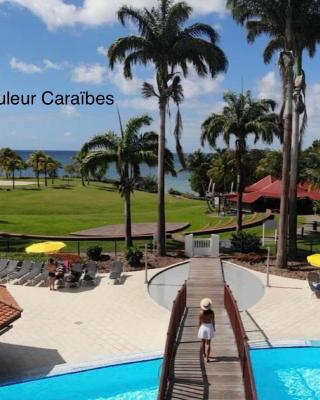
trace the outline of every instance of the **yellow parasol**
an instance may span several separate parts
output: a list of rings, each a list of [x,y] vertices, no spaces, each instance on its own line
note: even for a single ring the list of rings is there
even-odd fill
[[[24,250],[28,253],[51,253],[57,251],[58,251],[66,246],[66,244],[62,242],[58,242],[49,241],[45,242],[37,243],[29,246]]]
[[[315,267],[320,267],[320,254],[314,254],[312,255],[307,257],[307,261],[310,262],[308,263]]]

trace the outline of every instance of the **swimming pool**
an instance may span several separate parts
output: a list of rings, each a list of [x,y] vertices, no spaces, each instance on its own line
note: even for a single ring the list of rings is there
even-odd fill
[[[320,400],[320,347],[296,347],[286,348],[261,349],[254,349],[250,350],[250,354],[256,386],[258,396],[258,400]]]
[[[73,373],[44,378],[0,387],[0,400],[69,400],[73,399],[80,400],[155,400],[157,397],[157,393],[162,359],[155,359],[146,361],[123,364],[99,368]]]

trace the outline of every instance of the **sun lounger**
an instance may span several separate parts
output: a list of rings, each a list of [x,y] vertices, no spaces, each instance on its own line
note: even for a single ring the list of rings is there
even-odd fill
[[[4,270],[6,267],[9,261],[10,260],[4,259],[0,259],[0,272]]]
[[[0,282],[8,280],[7,279],[7,277],[17,269],[19,262],[15,260],[10,260],[8,264],[4,270],[0,272]]]
[[[44,286],[47,284],[48,274],[49,273],[47,267],[49,265],[45,264],[41,273],[31,280],[31,285],[35,285]]]
[[[320,277],[318,273],[316,272],[309,272],[307,276],[308,282],[311,290],[316,296],[316,297],[320,298]]]
[[[26,274],[18,280],[15,281],[14,284],[25,284],[26,282],[31,283],[35,277],[39,275],[41,272],[41,271],[43,264],[42,262],[35,262],[32,266],[31,270]]]
[[[26,260],[28,261],[23,261],[21,266],[19,270],[12,273],[8,275],[7,279],[9,280],[13,280],[18,279],[24,276],[25,275],[31,270],[33,263],[32,261]]]
[[[98,269],[97,265],[93,262],[87,262],[85,266],[85,273],[81,281],[82,285],[84,283],[89,283],[95,284],[97,283],[96,281]]]
[[[109,276],[109,283],[111,283],[116,284],[121,283],[121,277],[123,270],[123,263],[120,261],[113,261],[112,264],[111,270]]]

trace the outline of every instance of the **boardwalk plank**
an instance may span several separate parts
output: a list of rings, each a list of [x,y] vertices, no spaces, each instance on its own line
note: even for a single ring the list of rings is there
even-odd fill
[[[167,399],[186,400],[184,399],[207,400],[244,400],[245,398],[241,367],[239,361],[237,348],[227,312],[224,307],[224,285],[220,259],[206,258],[192,258],[190,265],[190,270],[187,285],[187,307],[177,340],[177,345]],[[216,333],[212,343],[212,357],[209,363],[206,363],[200,353],[200,346],[197,338],[199,309],[199,302],[204,297],[210,297],[213,301],[213,308],[215,312],[216,324]]]

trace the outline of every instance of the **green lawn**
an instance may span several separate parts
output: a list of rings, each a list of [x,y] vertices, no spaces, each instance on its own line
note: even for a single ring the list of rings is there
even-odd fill
[[[57,235],[69,234],[74,231],[105,225],[124,223],[123,215],[124,205],[123,200],[113,186],[106,184],[93,183],[83,188],[78,180],[74,180],[71,187],[64,186],[65,182],[57,181],[55,185],[47,188],[42,187],[39,191],[33,187],[19,187],[14,190],[0,190],[0,231]],[[221,218],[206,213],[207,207],[205,202],[179,198],[168,195],[166,199],[167,222],[188,222],[192,225],[192,229],[198,229],[216,224]],[[132,216],[133,222],[153,222],[157,221],[156,206],[157,198],[155,194],[136,191],[132,197]]]
[[[56,180],[55,184],[47,187],[41,186],[40,190],[33,186],[18,187],[14,190],[4,189],[0,190],[0,231],[5,232],[57,235],[67,235],[72,232],[107,225],[124,223],[123,211],[124,203],[117,191],[111,184],[92,183],[84,188],[79,180],[74,180],[68,185],[66,181]],[[226,225],[233,222],[235,218],[229,216],[223,217],[208,213],[207,204],[203,201],[193,200],[166,195],[166,214],[167,222],[182,222],[191,224],[187,231],[204,229],[209,227]],[[132,195],[132,222],[157,222],[157,196],[153,194],[137,191]],[[10,240],[9,245],[10,250],[15,249],[21,251],[29,244],[27,240]],[[113,251],[116,244],[103,242],[104,251]],[[262,227],[258,226],[247,230],[260,236],[262,235]],[[67,251],[76,251],[78,245],[74,242],[68,244]],[[5,251],[8,245],[7,241],[0,241],[0,250]],[[92,242],[83,242],[80,249],[84,251],[88,245],[95,244]],[[232,233],[225,233],[220,235],[222,239],[229,238]],[[245,215],[244,220],[250,221],[253,215]],[[118,250],[123,248],[122,243],[118,243]],[[267,236],[274,235],[274,232],[266,232]],[[176,245],[173,241],[169,241],[169,246]],[[303,222],[302,217],[299,222]]]
[[[107,225],[124,223],[123,211],[124,203],[117,191],[112,185],[100,183],[92,183],[86,187],[82,187],[80,180],[73,180],[68,186],[65,181],[56,180],[55,185],[49,185],[47,189],[43,185],[40,190],[33,186],[18,187],[14,190],[0,190],[0,231],[5,232],[42,234],[55,235],[67,235],[72,232]],[[166,200],[166,216],[168,222],[184,222],[192,224],[189,229],[199,229],[223,223],[225,219],[207,213],[207,206],[205,202],[201,201],[185,199],[167,195]],[[157,222],[157,196],[153,194],[137,191],[132,195],[132,222]],[[10,240],[9,246],[21,250],[27,245],[27,241],[18,241]],[[114,243],[104,243],[103,246],[106,251],[114,249]],[[67,250],[76,250],[76,243],[70,243]],[[3,240],[0,244],[3,251],[7,246],[7,242]],[[84,249],[89,243],[82,243],[80,248]],[[230,217],[226,217],[225,221],[229,221]]]

